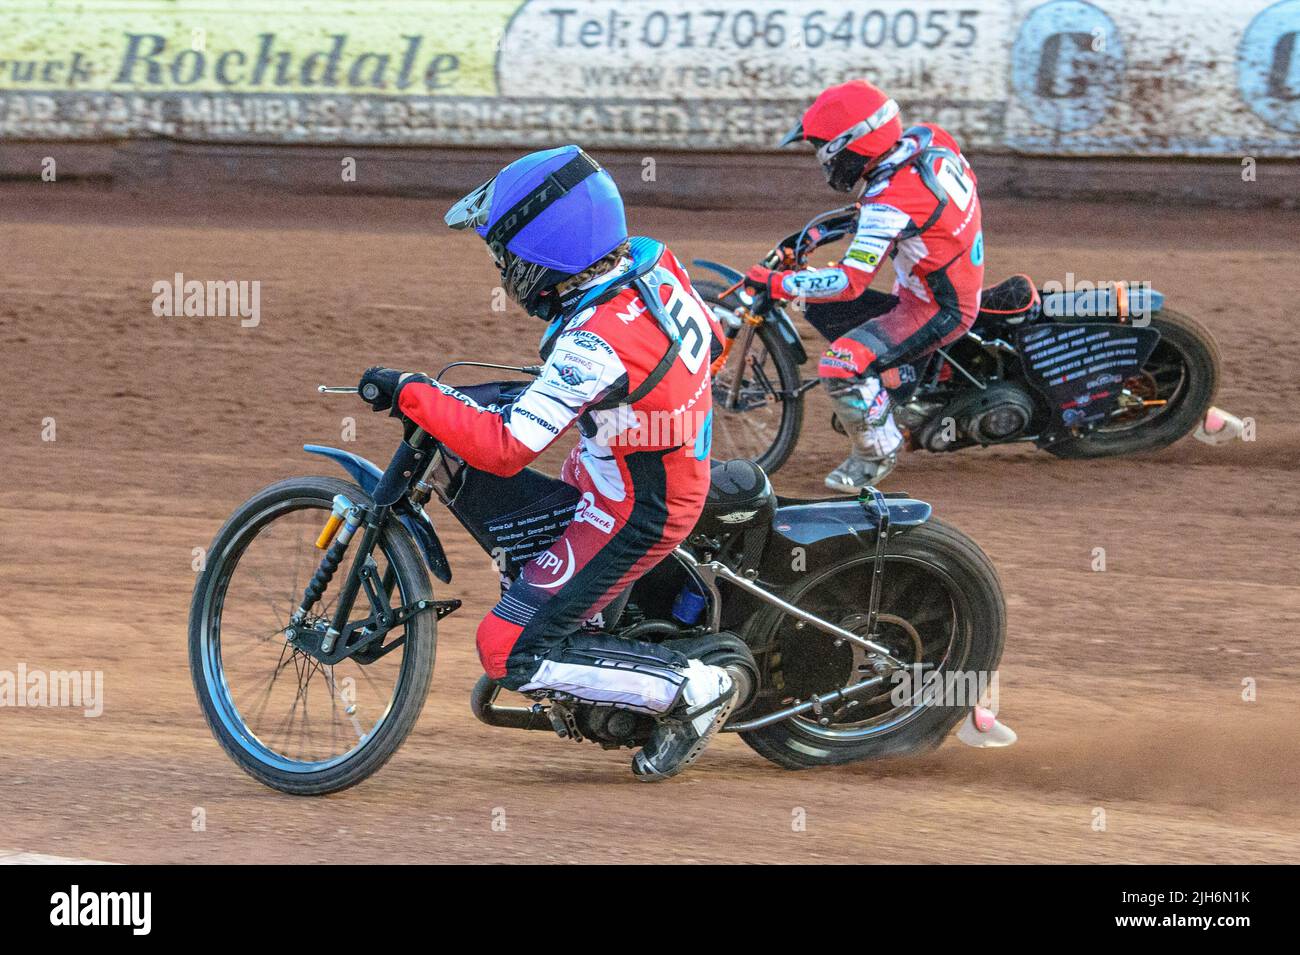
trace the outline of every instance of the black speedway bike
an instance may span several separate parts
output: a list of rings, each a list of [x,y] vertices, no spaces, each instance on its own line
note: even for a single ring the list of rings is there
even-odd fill
[[[502,568],[503,585],[557,538],[574,514],[576,490],[531,468],[508,480],[468,466],[431,435],[404,420],[404,435],[386,468],[337,448],[307,445],[304,450],[334,460],[351,477],[297,476],[264,488],[239,507],[218,532],[192,596],[188,653],[199,704],[217,741],[241,768],[267,786],[292,794],[326,794],[357,784],[383,766],[412,730],[430,687],[439,622],[462,602],[435,594],[430,578],[449,586],[453,573],[426,506],[435,495]],[[937,746],[979,703],[928,692],[934,683],[996,673],[1005,640],[1005,607],[998,575],[979,547],[916,499],[869,489],[856,499],[799,500],[776,497],[763,470],[748,460],[714,463],[708,504],[693,533],[672,555],[634,584],[624,609],[605,629],[631,638],[669,643],[687,654],[728,668],[739,686],[739,703],[726,727],[765,758],[791,769],[920,752]],[[649,716],[626,709],[590,705],[555,693],[505,700],[501,687],[483,675],[470,693],[472,713],[488,725],[546,732],[611,748],[643,746],[654,724]],[[474,386],[507,400],[518,381]],[[539,368],[458,362],[535,376]]]
[[[1148,287],[1117,283],[1085,285],[1066,291],[1041,291],[1027,276],[1017,275],[984,292],[978,317],[967,335],[923,360],[914,368],[916,385],[894,409],[910,449],[939,452],[1014,442],[1029,443],[1064,459],[1123,455],[1159,449],[1194,431],[1203,421],[1219,428],[1218,410],[1211,407],[1222,366],[1217,346],[1209,330],[1192,318],[1164,307],[1164,295]],[[810,356],[787,309],[764,294],[753,296],[743,289],[744,273],[723,264],[698,258],[694,264],[717,274],[723,281],[699,280],[692,283],[728,331],[727,351],[714,365],[714,444],[717,455],[751,459],[773,474],[792,454],[803,424],[805,394],[819,383],[815,373],[805,380],[800,370]],[[814,249],[845,239],[855,230],[859,206],[855,204],[821,213],[776,246],[761,263],[770,268],[803,268]]]

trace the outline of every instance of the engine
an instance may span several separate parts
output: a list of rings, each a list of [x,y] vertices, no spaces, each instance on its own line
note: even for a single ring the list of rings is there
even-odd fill
[[[947,451],[973,444],[986,445],[1008,442],[1025,436],[1032,424],[1037,411],[1035,396],[1023,385],[1010,381],[992,381],[982,390],[964,391],[930,417],[917,433],[918,446],[933,452]]]

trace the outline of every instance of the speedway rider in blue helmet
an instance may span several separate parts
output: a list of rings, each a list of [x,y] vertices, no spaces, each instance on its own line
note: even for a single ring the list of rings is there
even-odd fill
[[[573,519],[556,542],[527,564],[477,630],[477,648],[486,673],[506,688],[540,696],[557,692],[582,702],[630,709],[659,717],[650,740],[633,758],[633,772],[643,780],[667,779],[694,761],[734,707],[735,686],[727,672],[656,644],[611,636],[632,584],[669,554],[694,528],[709,489],[710,361],[722,333],[672,253],[655,240],[628,238],[621,196],[611,176],[576,145],[526,154],[455,204],[445,218],[453,229],[473,228],[489,245],[507,293],[528,312],[549,322],[542,341],[543,372],[516,400],[485,403],[427,377],[373,367],[361,381],[379,386],[374,410],[394,409],[432,434],[470,466],[508,477],[519,472],[576,423],[582,435],[560,475],[582,495]]]

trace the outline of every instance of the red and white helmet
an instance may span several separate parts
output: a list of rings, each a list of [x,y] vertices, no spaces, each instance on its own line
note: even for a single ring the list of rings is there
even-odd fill
[[[813,143],[831,186],[841,191],[849,191],[872,162],[887,153],[903,135],[898,103],[867,80],[854,80],[825,90],[805,112],[801,120],[780,142],[781,146],[803,140]]]

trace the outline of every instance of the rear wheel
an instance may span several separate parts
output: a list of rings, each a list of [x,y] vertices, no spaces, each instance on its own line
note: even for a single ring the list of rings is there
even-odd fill
[[[433,669],[436,619],[431,610],[420,613],[383,637],[383,647],[367,646],[365,663],[358,654],[333,665],[323,665],[290,638],[290,618],[322,555],[313,542],[328,518],[334,494],[344,493],[354,504],[369,503],[362,489],[332,478],[299,478],[269,486],[239,508],[217,535],[196,586],[191,608],[189,646],[192,677],[205,718],[221,746],[240,767],[267,786],[292,794],[315,795],[338,791],[362,781],[385,763],[407,737],[423,706]],[[418,549],[399,523],[391,520],[373,554],[380,579],[393,584],[389,602],[395,606],[433,597]],[[350,551],[306,626],[333,614],[333,599],[351,563]],[[363,593],[352,611],[353,621],[370,615],[369,605]]]
[[[799,366],[792,351],[772,324],[765,323],[758,326],[743,357],[735,344],[729,350],[727,360],[713,380],[713,458],[717,460],[750,459],[770,474],[781,467],[793,452],[801,429],[803,410]],[[722,297],[726,287],[717,282],[697,281],[692,286],[717,314],[725,329],[735,321],[734,310],[741,305],[734,295]]]
[[[811,714],[739,734],[757,753],[785,768],[796,769],[916,753],[937,746],[992,685],[1005,639],[1005,608],[998,576],[988,558],[968,537],[940,521],[932,520],[890,539],[883,579],[876,641],[909,666],[909,676],[923,675],[909,685],[887,680],[881,689],[825,709],[819,718]],[[780,705],[787,705],[859,683],[875,673],[869,652],[852,643],[836,646],[833,638],[786,615],[777,620],[773,637],[776,649],[769,658],[768,682],[780,695]],[[865,637],[873,558],[865,555],[834,566],[813,579],[791,602],[807,611]]]
[[[1210,332],[1196,320],[1177,312],[1163,310],[1151,317],[1151,326],[1160,331],[1160,340],[1139,373],[1126,381],[1120,407],[1110,420],[1093,431],[1078,438],[1048,446],[1047,450],[1059,457],[1075,459],[1122,455],[1160,449],[1192,432],[1210,407],[1217,389],[1221,360],[1217,346]]]

